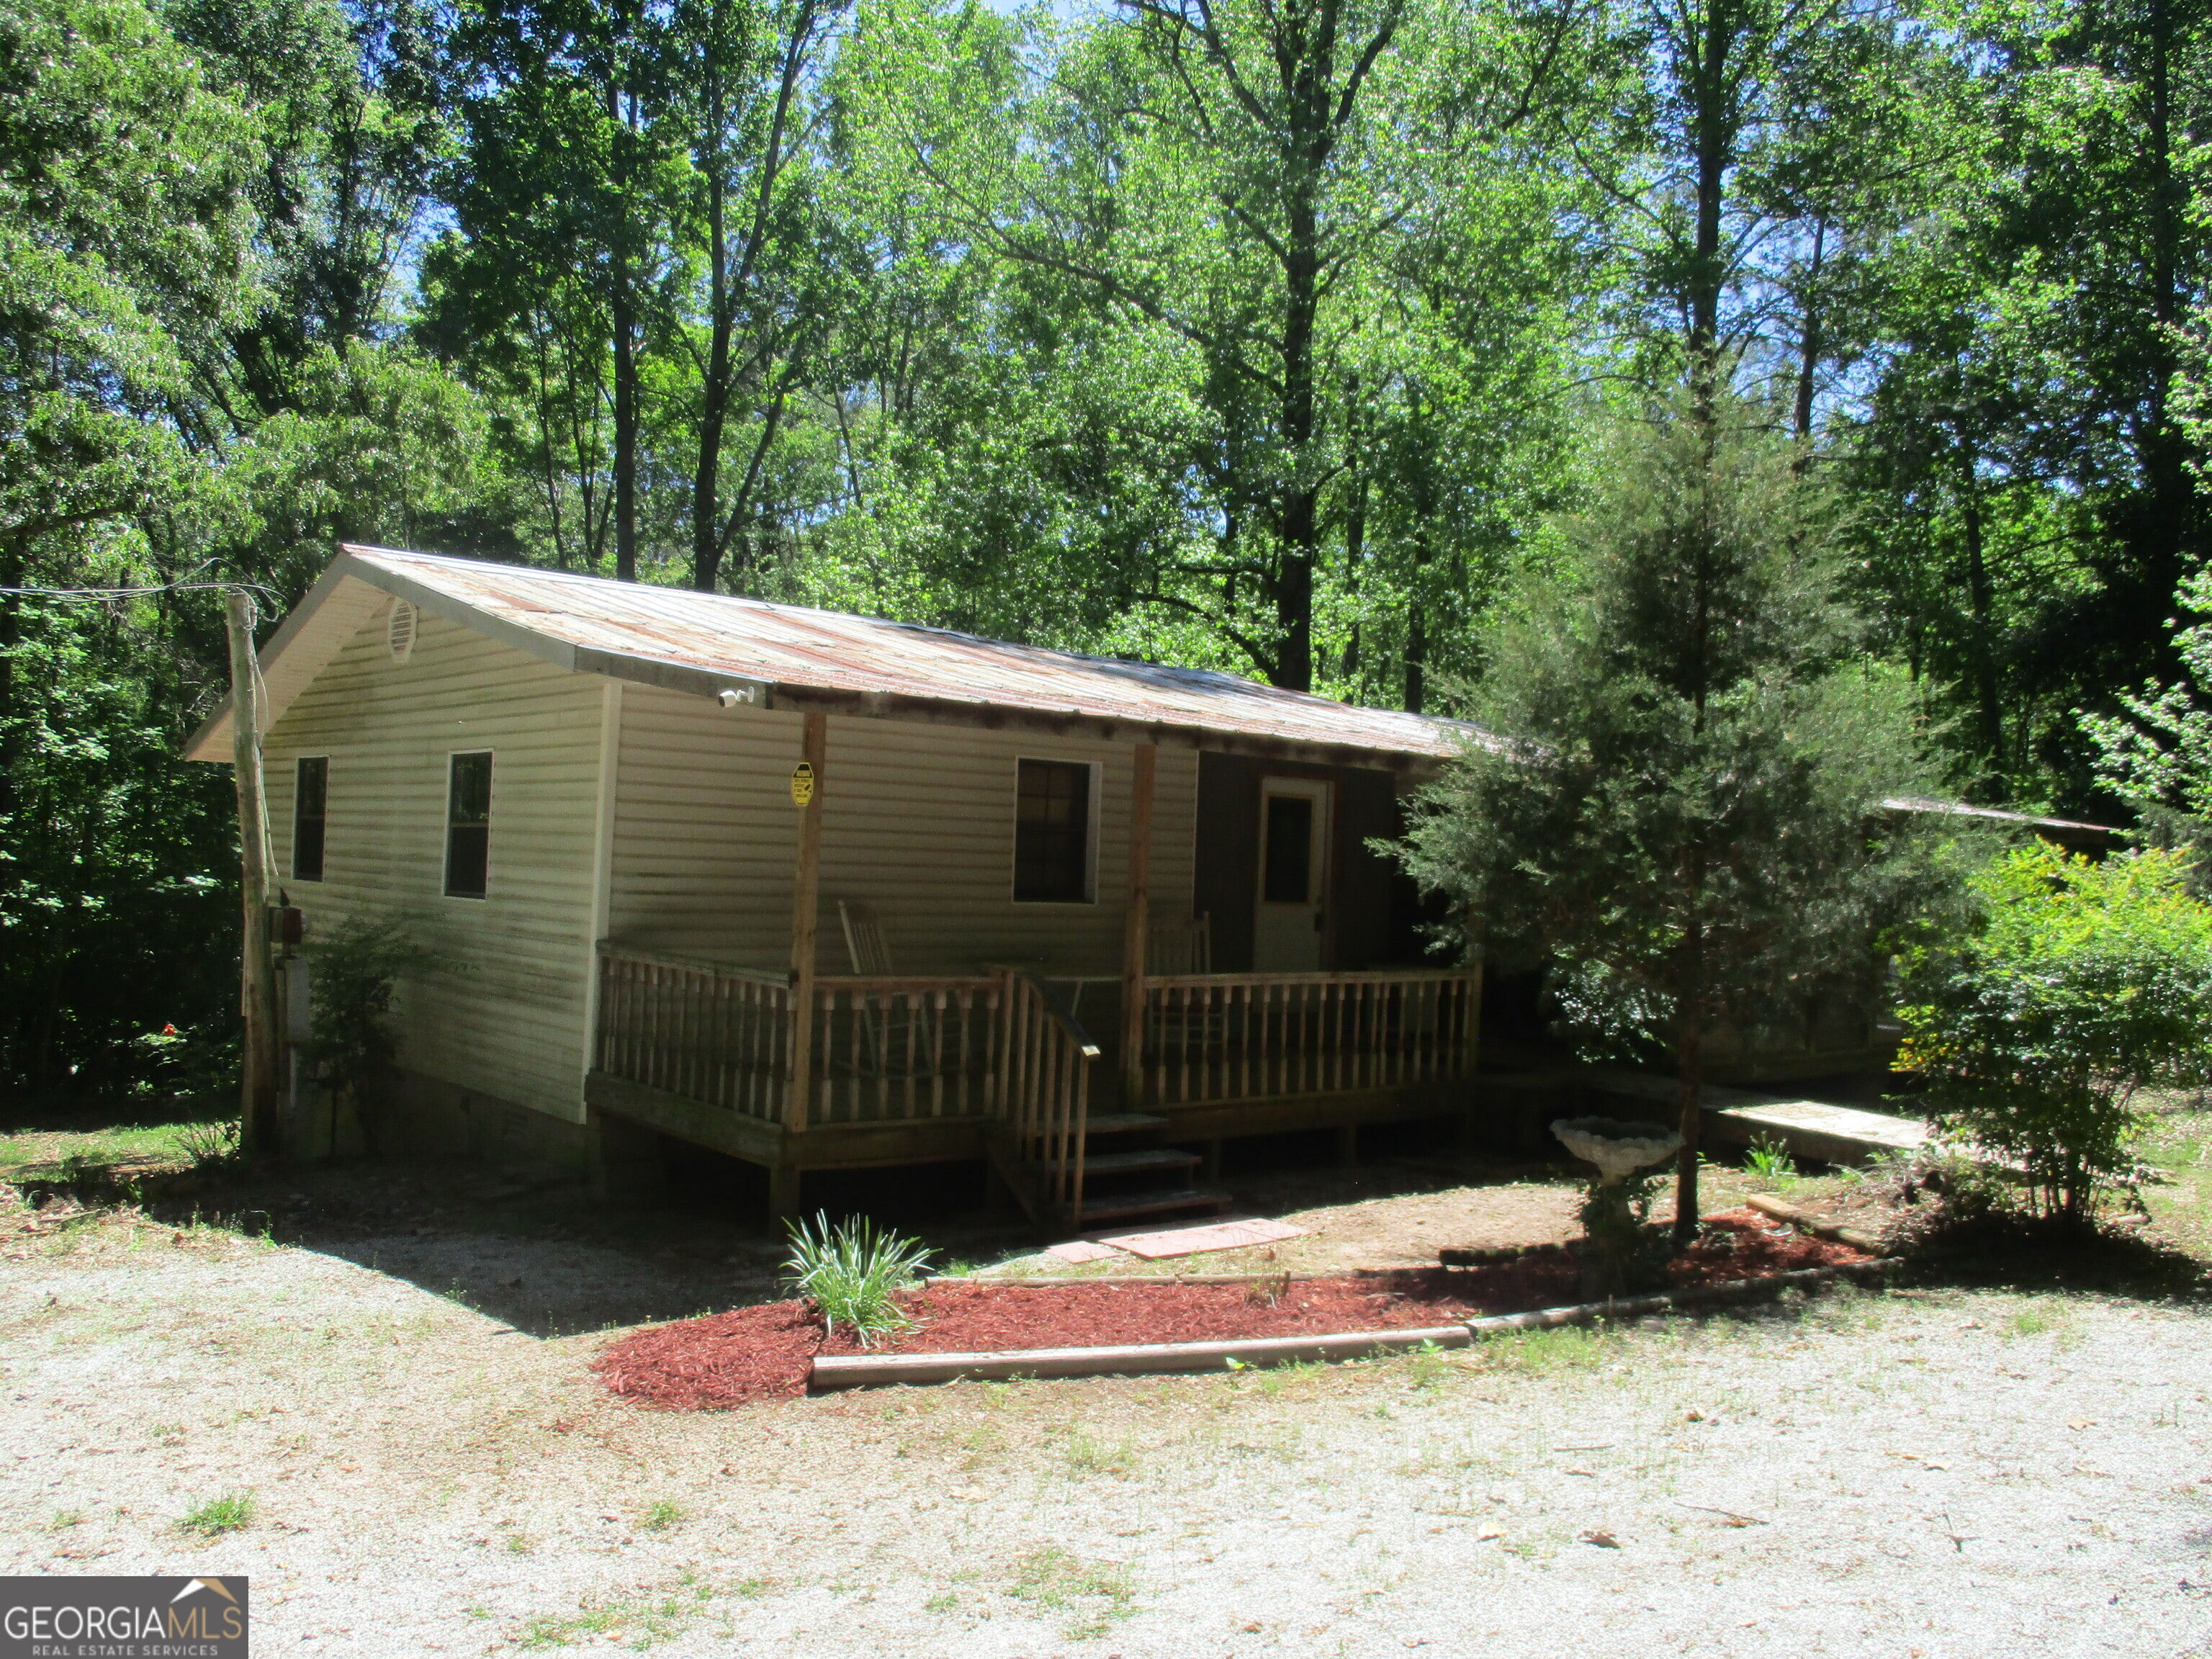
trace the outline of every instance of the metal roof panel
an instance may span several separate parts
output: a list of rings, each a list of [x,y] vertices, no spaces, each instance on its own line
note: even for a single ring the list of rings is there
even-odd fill
[[[1039,714],[1073,716],[1440,759],[1456,754],[1474,728],[1422,715],[1352,706],[1218,672],[1087,655],[996,641],[937,628],[580,574],[349,544],[345,553],[511,626],[581,649],[793,689],[969,703]]]

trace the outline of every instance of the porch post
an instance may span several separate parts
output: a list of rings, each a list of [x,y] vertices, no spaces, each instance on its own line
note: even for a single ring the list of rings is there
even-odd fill
[[[1149,934],[1149,870],[1156,780],[1157,745],[1147,744],[1134,748],[1129,840],[1121,1000],[1122,1023],[1121,1048],[1123,1091],[1126,1104],[1133,1110],[1143,1105],[1144,1079],[1143,1048],[1146,963]]]
[[[797,1133],[806,1129],[811,1075],[811,1032],[814,1013],[818,885],[827,716],[819,713],[805,714],[801,757],[806,773],[793,772],[793,798],[806,794],[800,812],[794,884],[790,980],[793,1000],[789,1092],[785,1116],[786,1131]]]

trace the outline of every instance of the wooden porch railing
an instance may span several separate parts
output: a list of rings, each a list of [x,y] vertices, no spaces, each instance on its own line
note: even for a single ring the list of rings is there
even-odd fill
[[[1091,1069],[1101,1050],[1058,995],[1033,975],[1011,969],[981,975],[817,978],[802,1113],[793,1112],[798,996],[783,975],[602,945],[595,1066],[609,1075],[769,1122],[812,1127],[960,1118],[995,1119],[1009,1127],[1023,1161],[1049,1170],[1054,1203],[1080,1206]],[[1146,1103],[1164,1107],[1392,1087],[1463,1077],[1473,1071],[1477,975],[1474,969],[1399,969],[1345,974],[1174,975],[1144,981],[1143,1056]]]
[[[1163,1106],[1386,1088],[1463,1077],[1474,1069],[1479,970],[1467,969],[1386,969],[1352,973],[1180,975],[1147,978],[1145,984],[1144,1073],[1147,1103]]]
[[[1042,1170],[1048,1203],[1079,1216],[1083,1196],[1091,1071],[1101,1050],[1054,992],[1030,974],[1009,971],[1003,979],[1007,989],[1000,1098],[1008,1103],[1001,1116],[1010,1127],[1018,1163]]]
[[[825,976],[816,979],[807,1121],[809,1127],[995,1115],[1002,1094],[1000,1031],[1006,993],[1003,976]]]
[[[787,976],[602,947],[596,1067],[611,1075],[767,1121],[782,1121],[788,1094],[794,1002]]]

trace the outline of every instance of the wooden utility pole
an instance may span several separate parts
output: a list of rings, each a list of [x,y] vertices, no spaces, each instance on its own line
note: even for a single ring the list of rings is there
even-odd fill
[[[1156,787],[1157,745],[1143,744],[1134,748],[1123,953],[1121,1066],[1124,1102],[1132,1111],[1142,1106],[1145,983],[1150,927],[1149,908],[1150,863]]]
[[[243,1018],[241,1147],[249,1152],[268,1152],[276,1148],[280,1056],[276,1015],[275,972],[269,935],[271,855],[261,756],[262,705],[253,636],[254,605],[249,594],[232,588],[225,592],[232,689],[231,710],[241,867],[242,935],[240,1008]]]

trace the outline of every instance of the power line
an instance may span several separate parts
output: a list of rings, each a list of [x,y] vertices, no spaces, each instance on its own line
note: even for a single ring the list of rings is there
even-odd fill
[[[0,595],[48,598],[67,599],[115,599],[150,596],[170,592],[242,591],[273,602],[276,599],[273,589],[257,582],[217,580],[214,581],[186,581],[131,587],[88,587],[0,586]]]

